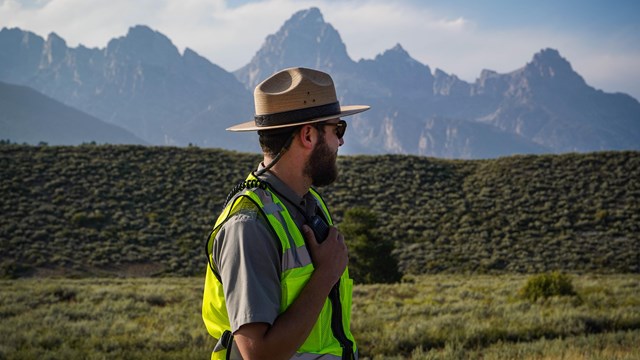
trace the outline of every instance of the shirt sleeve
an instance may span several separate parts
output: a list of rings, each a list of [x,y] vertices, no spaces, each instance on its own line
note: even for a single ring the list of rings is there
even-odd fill
[[[265,222],[259,220],[255,214],[238,213],[233,216],[223,225],[218,234],[215,242],[213,259],[222,281],[225,297],[226,305],[232,332],[238,330],[242,325],[259,322],[273,324],[280,311],[281,290],[280,279],[280,250],[277,241]]]

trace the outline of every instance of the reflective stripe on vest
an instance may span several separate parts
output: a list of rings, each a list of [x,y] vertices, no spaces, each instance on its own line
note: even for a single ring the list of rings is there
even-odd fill
[[[308,281],[314,269],[304,238],[284,204],[277,196],[270,191],[257,188],[244,191],[230,202],[218,218],[207,244],[208,256],[211,257],[214,241],[219,229],[227,219],[238,211],[249,201],[261,212],[278,237],[282,248],[281,273],[281,288],[282,294],[280,312],[285,311],[295,300]],[[331,328],[331,303],[327,300],[310,334],[293,358],[298,359],[342,359],[342,350],[340,344],[333,335]],[[207,329],[213,337],[220,339],[225,331],[231,331],[224,297],[223,286],[209,266],[206,275],[202,314]],[[347,337],[354,343],[353,352],[358,354],[350,328],[352,282],[346,269],[340,280],[340,300],[342,311],[342,323]],[[315,190],[310,191],[331,226],[331,217],[323,200]],[[233,354],[237,354],[237,349],[229,353],[224,349],[212,352],[212,359],[225,359]],[[256,180],[251,174],[246,180]]]

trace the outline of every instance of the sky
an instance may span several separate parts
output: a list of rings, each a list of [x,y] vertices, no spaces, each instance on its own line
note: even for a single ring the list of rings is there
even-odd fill
[[[53,31],[65,40],[69,46],[105,47],[110,39],[125,36],[130,26],[146,25],[166,35],[182,51],[188,47],[228,71],[233,71],[247,64],[263,44],[267,36],[276,32],[296,11],[316,7],[320,9],[325,20],[339,32],[352,60],[371,59],[399,43],[415,59],[433,69],[437,68],[468,82],[474,82],[483,69],[506,73],[519,69],[532,59],[534,54],[545,48],[555,48],[591,86],[609,93],[624,92],[640,100],[640,0],[399,0],[81,0],[0,0],[0,27],[17,27],[45,37]]]

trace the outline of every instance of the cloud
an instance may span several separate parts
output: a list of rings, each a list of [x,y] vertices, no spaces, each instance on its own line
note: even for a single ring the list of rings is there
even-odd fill
[[[350,3],[355,7],[346,11],[346,6],[336,9],[328,7],[325,18],[337,28],[346,44],[350,54],[354,59],[365,58],[372,58],[399,43],[416,59],[432,68],[437,68],[456,75],[468,81],[473,81],[485,67],[500,72],[509,72],[522,66],[531,58],[534,53],[545,47],[545,39],[550,35],[546,32],[508,29],[508,31],[486,30],[473,20],[462,17],[450,18],[427,7],[398,2],[377,2],[364,5]],[[349,14],[362,13],[363,16],[353,19]]]
[[[102,2],[94,0],[52,0],[40,2],[39,6],[29,6],[18,0],[6,0],[0,7],[0,18],[9,19],[4,26],[17,27],[34,32],[42,36],[46,36],[51,32],[55,32],[66,40],[70,46],[81,44],[91,47],[104,47],[111,38],[123,35],[129,27],[136,24],[136,19],[143,17],[149,19],[153,18],[153,5],[154,1],[148,0],[137,1],[135,7],[130,6],[129,1],[115,0],[108,2]]]
[[[433,43],[437,39],[445,39],[457,36],[473,26],[466,19],[459,17],[451,20],[428,9],[400,2],[346,2],[338,5],[330,4],[324,9],[325,19],[338,29],[352,57],[356,59],[363,58],[371,58],[398,43],[402,44],[406,48],[418,49]]]
[[[276,32],[279,28],[293,13],[301,8],[292,1],[271,0],[247,4],[232,8],[224,6],[208,14],[207,18],[197,24],[192,25],[186,29],[177,24],[170,30],[182,47],[186,44],[215,63],[230,71],[236,70],[250,61],[253,56],[259,49],[269,34]]]

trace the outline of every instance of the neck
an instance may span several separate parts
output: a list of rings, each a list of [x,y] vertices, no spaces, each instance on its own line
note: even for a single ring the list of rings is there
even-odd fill
[[[275,175],[284,183],[288,186],[298,195],[302,198],[308,191],[312,184],[311,179],[304,175],[303,169],[303,165],[295,166],[289,158],[285,156],[268,171],[272,172]],[[266,156],[265,157],[263,163],[264,165],[269,164],[272,159]]]

